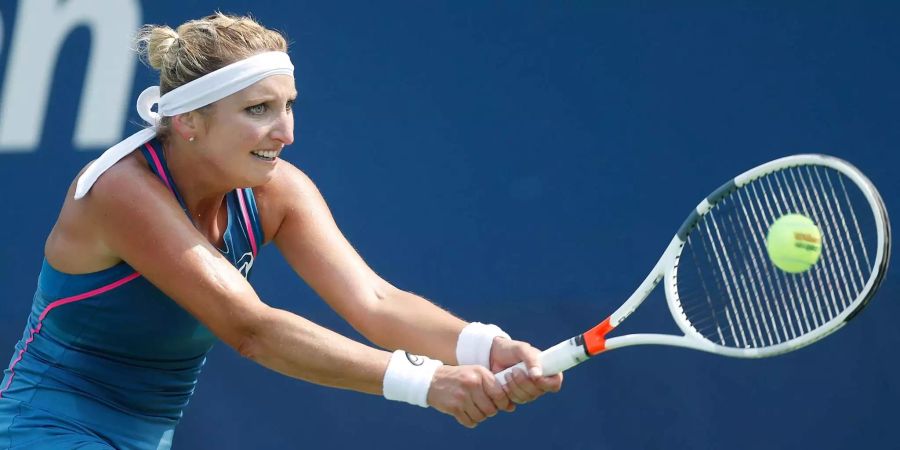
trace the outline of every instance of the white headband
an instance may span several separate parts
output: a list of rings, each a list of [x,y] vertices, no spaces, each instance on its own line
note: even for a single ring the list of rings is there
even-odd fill
[[[159,86],[150,86],[142,92],[137,101],[137,110],[140,116],[152,126],[132,135],[105,151],[78,179],[74,198],[79,199],[86,195],[99,176],[121,159],[156,136],[161,118],[174,116],[198,109],[237,92],[263,79],[273,75],[293,75],[294,68],[288,55],[283,52],[274,51],[255,55],[226,66],[183,85],[160,97]],[[158,113],[151,110],[154,104],[158,105]]]

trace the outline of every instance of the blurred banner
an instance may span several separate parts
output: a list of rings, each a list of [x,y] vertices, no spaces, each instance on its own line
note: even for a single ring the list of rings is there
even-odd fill
[[[779,156],[808,152],[832,154],[856,164],[879,187],[891,213],[900,214],[900,184],[892,173],[899,163],[900,4],[893,2],[645,2],[321,2],[138,0],[0,0],[0,284],[0,349],[10,356],[23,331],[42,260],[43,244],[74,175],[105,148],[143,126],[133,107],[138,93],[158,79],[131,51],[133,35],[143,23],[179,24],[215,11],[248,14],[288,35],[300,95],[296,110],[297,140],[283,155],[317,182],[344,233],[374,269],[397,286],[423,295],[466,319],[498,323],[515,337],[545,348],[604,318],[628,296],[651,268],[688,211],[713,188],[746,169]],[[857,320],[819,344],[788,355],[757,361],[732,360],[675,348],[636,348],[613,352],[568,372],[563,391],[468,430],[441,413],[286,378],[243,360],[224,344],[215,347],[174,442],[179,449],[348,448],[364,441],[370,447],[399,449],[516,448],[617,449],[895,448],[900,440],[897,418],[900,333],[890,318],[900,315],[900,283],[892,270],[878,295]],[[292,272],[274,248],[266,248],[251,281],[268,303],[294,312],[351,337],[361,339]],[[624,325],[622,332],[676,330],[658,294]]]

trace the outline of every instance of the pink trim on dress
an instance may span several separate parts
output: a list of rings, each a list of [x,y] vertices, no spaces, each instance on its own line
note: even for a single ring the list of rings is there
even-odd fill
[[[254,257],[258,254],[257,245],[254,233],[252,224],[250,220],[248,210],[244,201],[243,196],[247,189],[238,189],[237,196],[241,210],[243,216],[252,250]]]
[[[162,179],[171,192],[174,194],[174,190],[162,166],[159,158],[156,151],[153,146],[151,146],[149,142],[145,143],[145,147],[149,150],[150,153],[159,175]]]
[[[30,334],[18,356],[11,364],[9,368],[10,372],[10,376],[5,386],[0,391],[0,398],[2,398],[3,394],[10,386],[15,376],[15,367],[22,359],[30,343],[34,340],[35,335],[39,333],[42,327],[42,322],[49,312],[57,307],[89,298],[105,293],[139,277],[141,273],[135,272],[121,279],[109,284],[87,292],[55,301],[51,303],[43,310],[38,319],[37,326],[31,330]]]

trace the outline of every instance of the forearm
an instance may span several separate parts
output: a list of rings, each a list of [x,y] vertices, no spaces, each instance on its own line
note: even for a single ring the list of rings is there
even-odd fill
[[[459,334],[467,323],[425,299],[412,293],[396,289],[383,299],[379,300],[377,306],[370,311],[357,328],[363,335],[377,345],[389,349],[403,349],[416,354],[425,355],[442,361],[448,364],[456,364],[456,345]]]
[[[323,385],[380,395],[382,391],[382,380],[390,358],[390,353],[370,347],[352,340],[289,312],[270,307],[236,347],[242,355],[268,368],[288,376]]]

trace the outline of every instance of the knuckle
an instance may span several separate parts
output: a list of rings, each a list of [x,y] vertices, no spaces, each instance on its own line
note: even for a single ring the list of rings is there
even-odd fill
[[[464,376],[463,381],[465,385],[472,386],[476,386],[481,384],[482,379],[478,371],[469,372]]]

